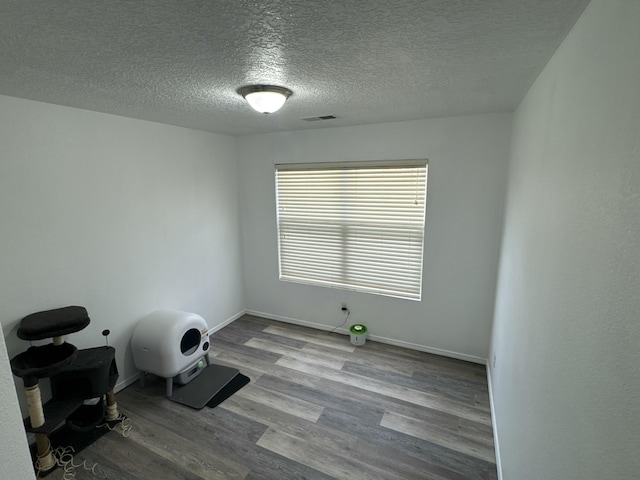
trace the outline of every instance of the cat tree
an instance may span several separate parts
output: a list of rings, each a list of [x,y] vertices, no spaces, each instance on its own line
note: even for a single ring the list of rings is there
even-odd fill
[[[109,430],[104,429],[96,434],[96,427],[104,425],[112,427],[124,418],[118,411],[113,389],[118,376],[114,348],[107,346],[79,350],[73,345],[65,341],[65,335],[77,332],[89,325],[90,321],[86,309],[79,306],[71,306],[35,313],[22,319],[16,335],[22,340],[32,341],[52,339],[52,343],[30,347],[24,352],[11,359],[12,372],[23,381],[30,416],[25,421],[26,431],[35,434],[37,455],[36,468],[39,475],[44,476],[53,470],[60,463],[51,447],[50,436],[65,427],[72,435],[63,437],[73,443],[76,451],[87,445]],[[41,398],[39,379],[50,378],[52,399],[43,405]],[[86,400],[97,400],[93,405]]]

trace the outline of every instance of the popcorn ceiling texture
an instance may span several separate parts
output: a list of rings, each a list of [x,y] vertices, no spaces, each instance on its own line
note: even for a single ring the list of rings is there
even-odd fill
[[[513,110],[589,1],[509,0],[394,0],[322,0],[261,0],[191,1],[157,0],[90,2],[83,0],[37,0],[28,2],[0,0],[0,94],[48,102],[221,133],[238,134],[385,122],[443,116]],[[266,118],[255,114],[235,91],[239,86],[256,83],[278,84],[295,91],[281,112]],[[304,123],[301,118],[332,114],[341,118],[327,122]]]

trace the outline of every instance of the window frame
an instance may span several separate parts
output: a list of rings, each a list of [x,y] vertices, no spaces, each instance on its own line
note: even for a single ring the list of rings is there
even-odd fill
[[[348,290],[418,301],[421,301],[423,273],[428,173],[428,159],[413,159],[366,162],[336,162],[275,164],[275,188],[278,262],[279,280],[288,282]],[[314,222],[327,230],[334,229],[328,234],[342,239],[343,246],[333,246],[336,253],[347,259],[340,262],[340,270],[349,269],[360,260],[353,261],[353,257],[365,258],[358,253],[354,254],[351,244],[369,244],[378,246],[360,247],[364,252],[375,253],[381,249],[378,253],[379,261],[369,264],[359,264],[359,268],[370,267],[383,278],[388,274],[383,271],[388,269],[389,275],[399,279],[398,275],[410,271],[411,286],[403,289],[397,286],[405,280],[396,280],[399,284],[390,283],[386,285],[373,286],[353,281],[354,274],[349,282],[349,273],[343,272],[330,280],[321,279],[316,276],[293,275],[289,270],[283,272],[283,255],[288,262],[292,257],[291,250],[296,247],[286,247],[284,240],[294,222],[285,219],[282,202],[290,202],[295,198],[301,203],[294,193],[284,199],[283,188],[280,175],[287,176],[287,171],[297,175],[307,172],[321,177],[325,173],[335,180],[344,176],[346,182],[351,182],[360,175],[365,179],[367,174],[377,182],[381,181],[405,188],[392,190],[384,188],[374,194],[379,196],[381,192],[406,195],[415,193],[415,205],[399,211],[400,220],[396,222],[395,213],[386,212],[378,213],[379,217],[372,217],[370,210],[367,214],[367,208],[375,210],[387,210],[386,205],[371,200],[371,193],[365,193],[363,197],[366,201],[356,200],[366,188],[375,184],[365,183],[348,186],[341,191],[341,200],[330,202],[340,207],[329,207],[329,214],[342,214],[342,223],[333,218],[335,223],[328,222],[324,223],[311,220],[311,216],[302,218],[308,222]],[[400,270],[402,262],[396,258],[400,254],[390,253],[389,247],[395,245],[382,238],[386,235],[380,232],[390,232],[387,236],[393,235],[393,242],[398,241],[400,246],[404,246],[402,253],[406,258],[411,257],[406,270]],[[366,223],[352,218],[355,213],[369,219],[373,218],[373,225],[381,231],[376,233],[377,242],[370,240],[370,234],[350,233],[349,230],[374,230],[368,227]],[[415,173],[416,177],[414,190],[410,191],[412,181],[406,180]],[[377,173],[386,170],[395,173],[385,180],[384,175]],[[373,204],[384,205],[380,208],[368,207],[369,200]],[[315,258],[307,251],[308,261],[315,262]],[[315,245],[311,242],[304,243],[306,250]],[[312,236],[313,226],[305,231],[308,236]],[[416,247],[416,235],[419,231],[419,248]],[[307,206],[310,211],[315,205],[310,202]],[[328,194],[328,186],[324,186],[323,193]],[[388,257],[382,257],[386,246]],[[315,246],[323,244],[324,240],[320,240]],[[404,204],[408,205],[408,200],[403,197]],[[338,229],[347,232],[338,234]],[[306,230],[304,226],[298,232]],[[395,202],[392,206],[397,209]],[[414,220],[408,221],[409,216]],[[300,197],[304,198],[304,191]],[[399,201],[393,198],[392,202]],[[360,277],[364,275],[361,270]],[[333,269],[339,268],[333,265]]]

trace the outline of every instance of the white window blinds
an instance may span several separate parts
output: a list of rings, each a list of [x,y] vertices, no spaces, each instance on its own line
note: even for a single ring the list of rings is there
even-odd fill
[[[425,214],[427,165],[425,160],[398,163],[376,164],[354,164],[276,165],[276,182],[280,280],[347,289],[419,300],[421,295],[423,246]]]

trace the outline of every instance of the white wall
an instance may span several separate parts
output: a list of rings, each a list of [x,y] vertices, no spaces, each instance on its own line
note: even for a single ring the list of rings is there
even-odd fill
[[[2,222],[0,249],[0,316],[10,357],[24,350],[29,344],[15,337],[20,318],[30,313],[70,305],[83,305],[89,310],[91,325],[68,339],[79,348],[103,345],[102,329],[111,329],[110,344],[116,347],[121,382],[135,375],[129,343],[134,326],[142,317],[159,308],[173,308],[200,313],[213,328],[244,310],[235,141],[230,137],[25,100],[0,96],[0,218]]]
[[[247,310],[274,318],[326,328],[340,324],[344,318],[340,311],[341,302],[346,302],[351,311],[350,323],[361,322],[368,326],[373,336],[386,338],[398,343],[482,362],[487,356],[492,318],[508,155],[511,115],[496,114],[291,132],[240,137],[238,141],[238,161],[240,184]],[[429,158],[429,168],[423,287],[422,301],[418,302],[279,281],[274,180],[274,163],[348,161]]]
[[[35,476],[27,444],[27,439],[22,422],[22,418],[18,403],[11,372],[2,327],[0,323],[0,425],[2,425],[2,435],[0,439],[0,463],[3,473],[3,478],[11,478],[23,480],[34,479]]]
[[[633,0],[593,0],[515,112],[506,214],[492,346],[497,362],[491,373],[495,413],[504,479],[524,480],[621,479],[640,478],[640,247],[640,2]]]

